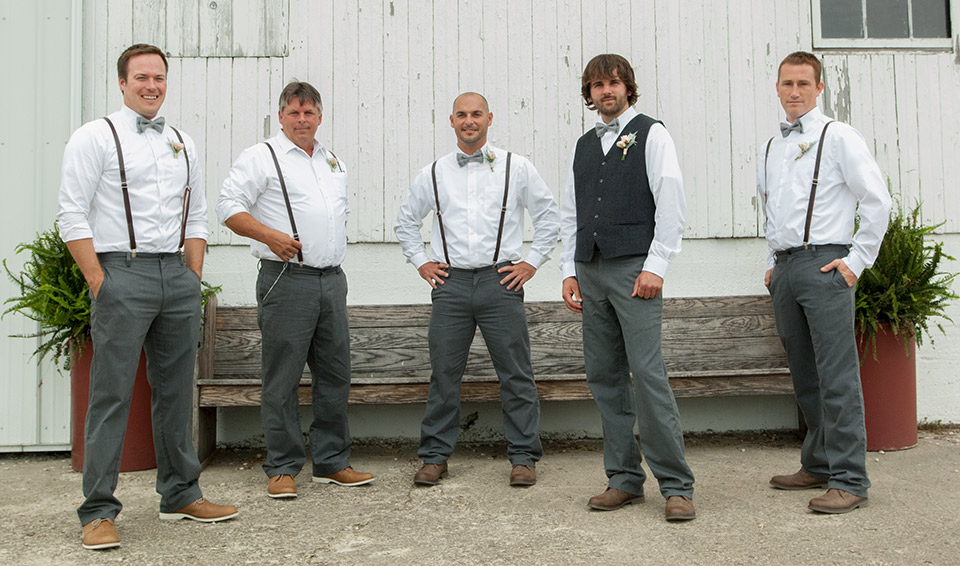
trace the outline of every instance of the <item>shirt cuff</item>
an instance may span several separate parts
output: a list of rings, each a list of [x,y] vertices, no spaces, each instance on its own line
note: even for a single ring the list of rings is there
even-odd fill
[[[665,274],[669,266],[669,262],[665,259],[650,255],[648,255],[646,259],[642,270],[653,273],[663,279],[665,278]]]
[[[84,239],[92,239],[93,235],[92,230],[86,220],[79,222],[72,222],[63,217],[58,219],[59,233],[61,240],[66,242]]]
[[[576,271],[575,262],[571,261],[570,262],[566,262],[560,265],[561,273],[561,279],[565,279],[571,277],[577,277]]]
[[[845,264],[853,273],[858,279],[867,266],[860,258],[860,257],[854,254],[850,254],[842,260]]]
[[[533,266],[534,268],[539,269],[542,264],[546,262],[548,258],[537,252],[531,250],[526,258],[521,260]]]
[[[413,255],[408,261],[412,264],[418,269],[426,263],[430,261],[428,257],[425,252],[418,252]]]

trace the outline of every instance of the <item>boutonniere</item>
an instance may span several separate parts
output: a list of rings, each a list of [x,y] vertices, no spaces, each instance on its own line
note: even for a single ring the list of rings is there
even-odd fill
[[[629,148],[636,143],[637,132],[633,132],[633,133],[621,136],[620,140],[616,143],[617,147],[624,149],[623,150],[621,160],[625,160]]]
[[[494,171],[494,162],[496,158],[495,154],[492,150],[488,149],[486,153],[484,154],[484,158],[488,163],[490,167],[491,171]]]
[[[819,142],[816,141],[806,143],[799,143],[798,146],[800,151],[799,155],[794,160],[798,160],[801,158]]]
[[[339,162],[338,162],[337,158],[332,156],[327,161],[331,169],[331,172],[335,172],[339,166]]]
[[[169,140],[169,144],[173,152],[175,158],[177,158],[179,153],[184,150],[184,144],[173,140]]]

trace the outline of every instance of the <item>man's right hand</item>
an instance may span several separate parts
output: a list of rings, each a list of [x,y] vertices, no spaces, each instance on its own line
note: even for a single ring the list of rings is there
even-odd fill
[[[105,278],[104,272],[100,269],[97,273],[92,273],[90,277],[86,279],[88,285],[91,290],[94,299],[98,299],[99,291]]]
[[[578,281],[576,277],[568,277],[562,281],[562,297],[567,308],[576,313],[582,313],[582,297],[579,286]]]
[[[764,283],[766,287],[769,287],[772,279],[772,276],[773,268],[769,268],[766,272],[764,276]]]
[[[296,240],[287,234],[278,230],[270,230],[265,236],[263,243],[267,245],[273,253],[277,255],[282,261],[287,262],[296,258],[298,251],[302,249],[302,243]]]
[[[445,283],[443,279],[449,276],[448,272],[443,270],[450,268],[448,264],[437,262],[426,262],[418,268],[418,272],[423,279],[428,282],[433,289],[437,289],[437,284],[443,285]]]

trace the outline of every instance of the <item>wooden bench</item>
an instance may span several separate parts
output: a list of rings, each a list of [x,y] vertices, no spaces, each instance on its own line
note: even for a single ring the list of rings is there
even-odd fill
[[[664,301],[662,350],[676,397],[716,397],[793,394],[783,348],[776,334],[772,305],[768,296],[668,299]],[[349,399],[350,404],[392,404],[423,403],[427,399],[430,371],[427,336],[431,305],[350,306],[352,382]],[[196,388],[195,444],[202,461],[213,451],[216,441],[216,409],[220,407],[259,406],[261,390],[260,361],[260,336],[254,307],[218,307],[214,297],[206,305],[202,347],[199,354]],[[580,316],[567,310],[562,302],[526,303],[534,372],[542,401],[588,400],[592,398],[585,379]],[[461,400],[475,402],[499,401],[498,381],[479,331],[473,344],[463,380]],[[299,391],[301,405],[311,403],[309,372],[305,369]]]

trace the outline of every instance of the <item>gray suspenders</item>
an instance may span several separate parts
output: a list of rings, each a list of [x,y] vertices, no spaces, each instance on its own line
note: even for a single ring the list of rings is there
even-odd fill
[[[806,215],[803,242],[803,247],[806,249],[809,243],[811,226],[815,197],[819,181],[819,174],[826,131],[832,121],[828,121],[824,126],[819,139],[816,158],[808,204]],[[767,175],[767,160],[769,155],[770,147],[774,138],[771,138],[766,145],[764,161],[764,215],[766,223],[766,204],[768,195],[767,186],[768,182]]]
[[[115,126],[109,118],[104,117],[110,128],[116,145],[121,182],[121,186],[128,232],[129,243],[131,251],[131,257],[136,257],[136,242],[128,189],[128,185],[120,140]],[[192,190],[190,186],[190,164],[188,154],[181,134],[177,129],[170,126],[183,146],[187,172],[187,181],[184,192],[180,236],[178,247],[178,251],[182,254],[185,241],[185,232],[190,206],[190,194]]]
[[[510,172],[511,166],[512,152],[507,152],[504,191],[495,250],[493,258],[493,266],[496,267],[500,251],[508,199]],[[436,173],[436,169],[437,161],[434,161],[431,168],[432,180],[436,206],[436,212],[440,229],[440,234],[442,242],[445,262],[451,266],[449,257],[442,212],[441,211]]]

